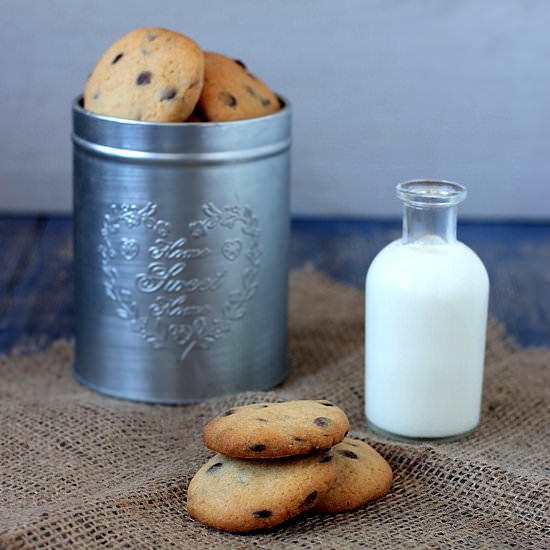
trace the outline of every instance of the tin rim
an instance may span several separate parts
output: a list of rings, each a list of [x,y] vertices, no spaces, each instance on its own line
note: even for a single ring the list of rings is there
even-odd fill
[[[166,123],[138,121],[100,115],[86,111],[82,105],[82,95],[74,100],[72,105],[73,125],[72,139],[75,148],[96,156],[134,163],[219,164],[246,162],[282,154],[291,147],[291,108],[287,99],[281,98],[283,109],[269,115],[236,121],[187,123],[187,122]]]
[[[271,120],[287,116],[291,110],[291,106],[288,100],[282,96],[276,95],[282,106],[279,110],[273,113],[266,115],[233,121],[221,122],[205,121],[207,122],[162,122],[140,121],[136,120],[97,114],[87,110],[83,106],[83,95],[79,94],[73,101],[72,107],[74,112],[91,119],[101,121],[138,126],[166,128],[203,127],[234,127],[240,125],[245,125],[253,121],[264,120]]]

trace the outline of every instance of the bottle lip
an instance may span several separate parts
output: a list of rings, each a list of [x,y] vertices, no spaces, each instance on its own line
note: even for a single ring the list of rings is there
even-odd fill
[[[451,181],[443,180],[428,180],[419,179],[415,180],[411,180],[400,183],[396,186],[396,196],[410,205],[422,207],[443,207],[455,205],[461,202],[466,198],[467,190],[465,186]]]

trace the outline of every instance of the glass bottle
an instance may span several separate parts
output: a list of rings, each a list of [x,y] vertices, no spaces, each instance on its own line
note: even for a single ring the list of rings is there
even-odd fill
[[[397,185],[397,195],[404,203],[402,237],[386,246],[371,263],[366,277],[365,360],[365,409],[368,422],[373,428],[398,436],[415,439],[456,437],[471,432],[479,424],[488,305],[489,281],[486,269],[477,255],[456,238],[457,206],[466,196],[466,188],[456,183],[442,181],[416,180]]]

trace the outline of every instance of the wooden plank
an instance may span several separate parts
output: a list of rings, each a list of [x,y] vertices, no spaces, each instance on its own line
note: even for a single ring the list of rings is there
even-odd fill
[[[72,252],[70,248],[71,230],[71,221],[67,218],[39,219],[34,243],[24,263],[24,269],[20,272],[16,282],[10,290],[8,304],[0,321],[0,349],[8,349],[13,345],[25,347],[40,347],[59,337],[70,337],[72,333]]]
[[[0,312],[2,307],[2,302],[8,293],[10,288],[15,284],[28,254],[35,240],[37,221],[36,217],[7,217],[0,217]]]
[[[507,330],[524,346],[550,346],[550,224],[486,223],[460,223],[459,238],[478,253],[486,266],[491,280],[490,313],[506,326]],[[291,267],[299,267],[308,262],[337,280],[351,284],[362,289],[369,264],[381,248],[400,235],[400,221],[333,221],[309,220],[294,220],[291,250]]]
[[[13,346],[42,347],[58,337],[71,337],[73,333],[71,222],[69,218],[21,219],[0,217],[0,266],[0,297],[0,350],[8,350]],[[460,226],[459,237],[476,251],[485,263],[491,278],[490,313],[505,324],[509,332],[523,345],[550,345],[550,224],[503,224],[467,223]],[[292,227],[290,263],[293,268],[309,263],[338,280],[362,289],[368,265],[381,248],[400,235],[400,223],[395,221],[294,220]]]
[[[13,293],[26,269],[28,257],[33,248],[36,237],[37,221],[35,217],[20,218],[12,217],[1,217],[0,222],[0,344],[0,349],[8,349],[18,336],[6,319],[7,313],[13,306]]]

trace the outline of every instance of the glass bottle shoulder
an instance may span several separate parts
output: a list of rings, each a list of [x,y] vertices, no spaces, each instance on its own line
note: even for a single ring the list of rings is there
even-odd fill
[[[436,237],[429,237],[421,242],[406,243],[400,238],[390,243],[378,253],[370,265],[367,275],[367,282],[378,284],[393,284],[399,286],[449,286],[475,283],[480,286],[488,286],[488,274],[481,260],[475,252],[462,242],[458,241],[448,243]]]

